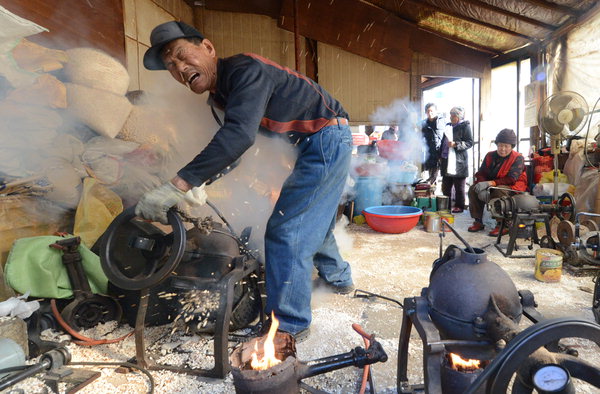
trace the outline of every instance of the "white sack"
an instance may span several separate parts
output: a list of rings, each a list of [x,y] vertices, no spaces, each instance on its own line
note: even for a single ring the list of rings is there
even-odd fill
[[[125,94],[128,90],[130,79],[129,75],[126,69],[120,62],[104,52],[93,48],[74,48],[66,51],[69,61],[65,64],[64,69],[65,74],[69,82],[107,91],[121,96]]]
[[[131,111],[132,105],[126,97],[117,95],[104,90],[96,89],[77,84],[70,83],[66,83],[67,90],[68,112],[83,123],[101,135],[108,137],[113,138],[119,133]]]

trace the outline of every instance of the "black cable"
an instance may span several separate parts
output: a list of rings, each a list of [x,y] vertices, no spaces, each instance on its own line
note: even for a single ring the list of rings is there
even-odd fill
[[[19,365],[21,366],[16,366],[0,369],[0,374],[8,373],[22,370],[27,368],[31,366],[32,365]]]
[[[402,308],[404,308],[403,304],[399,301],[395,299],[378,294],[359,289],[355,289],[354,293],[354,297],[357,298],[363,298],[374,297],[379,298],[393,302],[397,304]],[[365,293],[363,294],[358,294],[360,293]]]
[[[155,385],[154,380],[152,376],[148,370],[135,364],[127,362],[71,362],[67,365],[80,365],[85,366],[83,365],[96,366],[121,366],[129,368],[137,369],[148,377],[149,383],[150,385],[149,394],[153,394]]]

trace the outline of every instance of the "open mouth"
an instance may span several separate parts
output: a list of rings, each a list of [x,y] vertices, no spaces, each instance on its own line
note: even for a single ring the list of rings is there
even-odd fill
[[[194,73],[188,78],[187,83],[191,85],[194,81],[200,77],[200,74],[198,73]]]

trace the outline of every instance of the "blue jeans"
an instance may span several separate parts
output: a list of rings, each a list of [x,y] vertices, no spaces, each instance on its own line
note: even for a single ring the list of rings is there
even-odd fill
[[[347,286],[352,284],[350,265],[340,256],[333,233],[338,206],[348,173],[351,157],[352,139],[349,127],[342,125],[327,126],[298,144],[299,154],[293,171],[283,184],[280,196],[268,221],[265,235],[266,283],[267,300],[266,311],[270,316],[272,310],[280,323],[280,330],[294,334],[309,326],[311,322],[312,269],[314,264],[323,280],[337,286]]]

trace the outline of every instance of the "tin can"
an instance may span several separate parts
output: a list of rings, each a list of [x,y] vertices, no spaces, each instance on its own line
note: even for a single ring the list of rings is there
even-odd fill
[[[444,214],[440,214],[440,219],[443,220],[444,220],[451,225],[455,224],[454,223],[454,215],[453,215],[450,213],[442,213]],[[449,232],[452,230],[450,228],[446,226],[445,228],[444,226],[444,231]]]
[[[435,212],[429,212],[427,216],[425,218],[425,230],[428,232],[437,232],[439,231],[440,221],[440,216]]]
[[[534,276],[539,281],[552,283],[553,282],[559,282],[561,278],[562,270],[563,253],[553,249],[545,248],[541,248],[536,251],[536,259]]]

